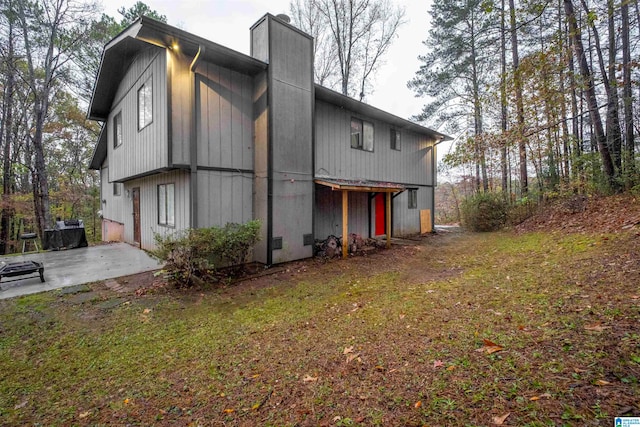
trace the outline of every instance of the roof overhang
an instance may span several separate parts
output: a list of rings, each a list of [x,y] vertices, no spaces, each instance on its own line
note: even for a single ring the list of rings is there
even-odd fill
[[[393,193],[405,191],[406,187],[401,184],[388,182],[367,180],[357,180],[343,179],[324,177],[318,177],[313,180],[317,184],[329,187],[333,190],[339,191],[343,190],[361,192]]]
[[[252,76],[267,69],[267,64],[249,56],[148,17],[142,16],[107,44],[103,51],[101,62],[88,111],[88,119],[100,121],[106,121],[112,105],[119,83],[138,53],[152,46],[156,46],[165,49],[179,49],[181,53],[188,57],[206,60],[238,72]]]
[[[341,107],[356,113],[359,113],[371,118],[383,121],[400,129],[405,129],[418,134],[425,135],[434,140],[435,144],[445,141],[453,140],[453,138],[441,133],[397,116],[377,108],[344,95],[320,85],[315,84],[315,93],[316,99]]]
[[[89,165],[89,169],[100,170],[103,163],[106,158],[107,154],[107,135],[106,126],[103,126],[98,139],[98,142],[95,148]]]

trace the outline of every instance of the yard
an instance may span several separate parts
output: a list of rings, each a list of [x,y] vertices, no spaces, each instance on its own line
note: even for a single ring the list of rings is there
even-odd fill
[[[591,425],[612,426],[614,416],[640,416],[640,232],[637,227],[565,231],[559,227],[545,230],[483,234],[443,233],[363,257],[330,261],[312,260],[288,264],[275,273],[220,288],[179,291],[163,287],[149,275],[123,279],[117,287],[94,283],[75,294],[47,293],[0,302],[0,425],[201,425],[282,426]]]

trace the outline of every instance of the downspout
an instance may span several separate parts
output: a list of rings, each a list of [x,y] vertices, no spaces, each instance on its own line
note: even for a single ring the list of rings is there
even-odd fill
[[[191,228],[198,228],[198,202],[197,171],[198,161],[197,156],[199,140],[198,135],[198,101],[200,97],[197,75],[195,71],[205,50],[205,46],[199,45],[198,50],[191,63],[189,69],[192,74],[191,95],[192,100],[191,111],[190,163],[190,198]]]

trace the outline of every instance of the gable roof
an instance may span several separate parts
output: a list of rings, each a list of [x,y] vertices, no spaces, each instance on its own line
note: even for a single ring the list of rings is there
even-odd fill
[[[266,70],[267,64],[261,61],[226,47],[148,17],[142,16],[117,36],[105,45],[87,116],[91,120],[106,121],[119,84],[137,54],[152,45],[167,49],[176,44],[184,54],[193,58],[198,57],[245,74],[254,75],[261,71]]]

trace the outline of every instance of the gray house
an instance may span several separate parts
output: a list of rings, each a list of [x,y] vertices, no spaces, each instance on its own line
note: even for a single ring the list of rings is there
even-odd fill
[[[105,123],[89,167],[100,171],[104,240],[129,242],[147,250],[154,246],[153,234],[261,219],[263,238],[254,252],[254,260],[268,265],[312,256],[314,239],[354,232],[365,237],[410,235],[427,230],[433,225],[436,147],[446,136],[340,94],[313,83],[313,39],[275,15],[266,14],[251,29],[251,55],[248,56],[150,18],[142,17],[106,45],[87,117]]]

